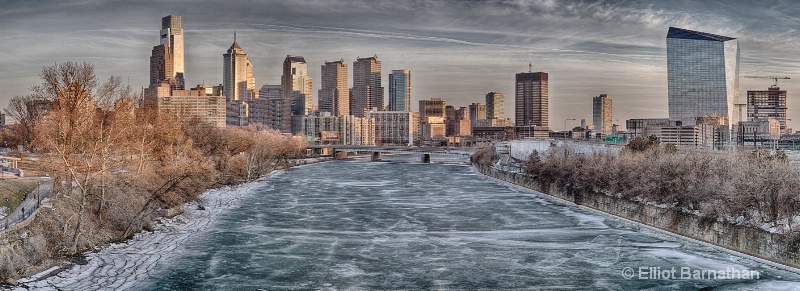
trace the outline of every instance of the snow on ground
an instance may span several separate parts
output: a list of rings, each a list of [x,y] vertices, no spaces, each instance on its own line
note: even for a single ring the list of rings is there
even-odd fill
[[[86,263],[73,265],[51,276],[56,269],[52,268],[28,278],[20,279],[16,290],[83,290],[106,289],[110,290],[129,289],[138,282],[149,277],[156,267],[161,264],[170,264],[181,255],[182,246],[209,229],[219,215],[227,210],[239,207],[241,199],[253,193],[252,189],[264,183],[261,180],[241,185],[210,190],[200,196],[205,210],[198,209],[197,203],[188,203],[184,206],[185,212],[170,219],[162,218],[155,231],[139,233],[126,242],[111,244],[96,252],[89,252],[85,254]]]

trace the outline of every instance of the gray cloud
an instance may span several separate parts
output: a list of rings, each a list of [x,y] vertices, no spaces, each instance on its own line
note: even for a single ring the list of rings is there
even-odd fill
[[[221,83],[221,56],[231,44],[233,31],[237,31],[239,42],[248,53],[254,65],[257,85],[279,83],[281,61],[288,54],[304,55],[309,63],[311,75],[319,82],[319,67],[323,61],[344,58],[350,65],[356,57],[377,54],[382,61],[386,80],[391,69],[409,68],[414,71],[413,99],[440,97],[457,106],[483,101],[485,92],[500,91],[506,94],[507,116],[513,116],[513,74],[528,70],[528,63],[551,74],[550,103],[552,124],[559,130],[564,118],[591,118],[591,97],[605,92],[614,98],[614,119],[621,123],[630,117],[666,117],[665,34],[670,25],[739,38],[742,54],[741,75],[785,75],[800,78],[798,60],[800,33],[795,29],[800,9],[792,1],[771,1],[755,3],[748,1],[549,1],[545,0],[449,1],[244,1],[209,2],[203,1],[54,1],[33,0],[0,2],[0,86],[6,89],[0,99],[2,104],[14,95],[25,94],[28,88],[38,82],[38,73],[43,66],[66,60],[85,60],[95,64],[99,76],[120,75],[135,87],[147,85],[150,49],[157,44],[161,17],[168,14],[181,14],[186,38],[186,64],[188,83]],[[800,87],[786,79],[781,85],[790,90],[789,115],[800,113],[800,102],[791,97]],[[741,79],[741,90],[766,88],[772,81],[762,79]]]

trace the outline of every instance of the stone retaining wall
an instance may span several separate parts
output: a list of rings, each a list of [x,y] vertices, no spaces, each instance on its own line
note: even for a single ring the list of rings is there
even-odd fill
[[[760,229],[707,219],[685,212],[648,205],[638,202],[594,192],[567,193],[552,185],[541,185],[533,177],[519,173],[504,171],[496,168],[474,165],[478,171],[485,175],[540,192],[544,194],[597,210],[606,213],[634,221],[660,229],[739,252],[796,268],[800,268],[800,260],[798,256],[798,243],[780,240],[779,236]]]

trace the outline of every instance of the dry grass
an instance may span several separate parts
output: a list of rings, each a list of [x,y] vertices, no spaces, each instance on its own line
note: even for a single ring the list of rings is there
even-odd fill
[[[26,177],[40,177],[52,172],[52,170],[44,167],[44,166],[41,162],[32,160],[28,158],[22,158],[18,163],[18,167],[22,169]]]

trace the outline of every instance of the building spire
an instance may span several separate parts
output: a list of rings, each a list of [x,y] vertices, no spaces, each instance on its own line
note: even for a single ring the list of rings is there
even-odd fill
[[[236,30],[234,30],[234,44],[236,41]]]
[[[529,73],[532,73],[532,62],[530,62],[529,65]]]

